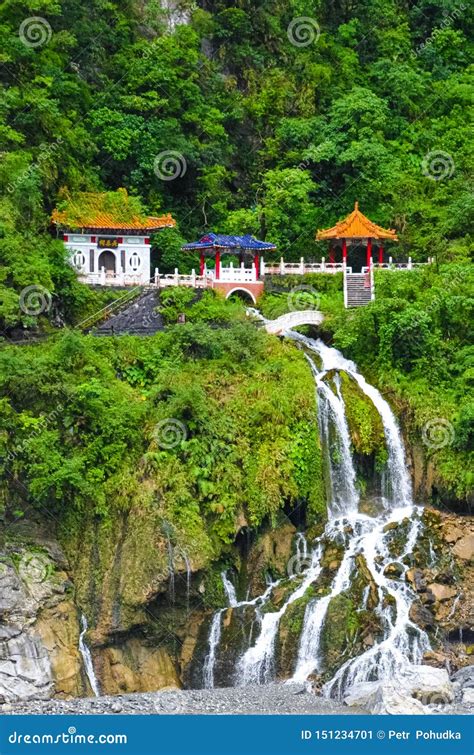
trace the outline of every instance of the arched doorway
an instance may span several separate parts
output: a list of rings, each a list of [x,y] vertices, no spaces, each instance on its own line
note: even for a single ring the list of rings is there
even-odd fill
[[[226,294],[226,299],[235,298],[240,298],[243,302],[247,304],[251,303],[256,304],[256,300],[252,292],[246,289],[242,288],[234,288]]]
[[[106,275],[109,276],[114,275],[116,271],[116,261],[115,254],[109,250],[104,250],[99,256],[98,262],[98,266],[99,270],[105,267]]]
[[[358,243],[355,243],[348,245],[347,263],[354,273],[361,273],[362,267],[366,265],[366,244]]]

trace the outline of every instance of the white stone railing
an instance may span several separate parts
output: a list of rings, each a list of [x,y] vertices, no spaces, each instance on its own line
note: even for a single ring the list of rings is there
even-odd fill
[[[332,273],[343,272],[344,268],[344,263],[326,262],[324,257],[320,263],[306,263],[303,257],[298,263],[285,263],[282,257],[278,265],[268,265],[261,259],[261,271],[262,275],[268,274],[269,275],[302,275],[308,273]]]
[[[393,262],[392,257],[389,257],[389,261],[384,263],[379,263],[373,260],[373,265],[375,269],[400,270],[411,270],[417,267],[423,267],[430,264],[434,264],[436,258],[432,257],[428,258],[427,262],[423,263],[416,263],[412,262],[412,258],[409,256],[407,262]],[[362,268],[362,272],[367,272],[368,268],[366,266]]]
[[[232,262],[229,267],[225,267],[221,266],[219,276],[218,281],[223,282],[231,282],[246,283],[255,282],[257,279],[255,264],[250,268],[245,268],[243,264],[239,267],[234,267]]]
[[[78,277],[80,281],[88,284],[106,286],[137,286],[146,283],[142,274],[125,273],[121,271],[115,273],[110,271],[106,271],[103,267],[98,273],[80,273]]]
[[[190,275],[179,274],[178,270],[176,267],[174,274],[160,274],[158,269],[155,269],[154,276],[150,284],[158,288],[177,286],[182,286],[196,288],[205,288],[207,284],[207,279],[206,275],[201,276],[196,274],[194,268]]]

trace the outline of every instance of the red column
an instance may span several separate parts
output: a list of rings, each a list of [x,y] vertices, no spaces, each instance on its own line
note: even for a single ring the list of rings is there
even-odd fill
[[[220,276],[220,266],[221,262],[220,257],[220,251],[218,250],[216,251],[215,264],[215,279],[219,280]]]
[[[345,238],[342,241],[342,261],[346,263],[347,265],[347,242]]]
[[[255,253],[254,258],[254,262],[256,269],[256,277],[258,280],[260,276],[259,263],[259,257],[258,253]]]
[[[333,244],[331,243],[329,250],[329,263],[334,263],[335,261],[335,253]]]
[[[369,269],[370,267],[372,255],[372,240],[370,237],[367,242],[367,249],[366,264]]]
[[[382,265],[383,263],[383,248],[382,244],[380,244],[379,249],[379,265]]]
[[[200,276],[203,276],[204,274],[205,262],[204,253],[205,252],[201,251],[200,256]]]

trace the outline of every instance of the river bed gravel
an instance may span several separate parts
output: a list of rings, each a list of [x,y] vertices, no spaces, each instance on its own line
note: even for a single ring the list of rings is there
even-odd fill
[[[361,709],[347,707],[337,702],[325,699],[307,691],[303,684],[270,684],[263,686],[257,686],[192,690],[169,690],[153,693],[138,693],[119,696],[105,696],[97,698],[78,698],[66,701],[57,700],[19,702],[0,706],[0,714],[167,714],[347,714],[364,713]]]
[[[0,705],[0,714],[9,715],[26,714],[30,715],[67,714],[79,715],[92,714],[190,714],[194,715],[257,714],[271,715],[280,714],[307,715],[349,715],[368,713],[361,708],[349,707],[338,702],[320,697],[309,691],[301,684],[270,684],[263,686],[257,686],[192,690],[176,690],[172,689],[153,693],[138,693],[119,696],[103,696],[96,698],[77,698],[65,701],[56,699],[52,700],[20,702]],[[473,714],[474,707],[458,704],[434,706],[427,712],[434,714]]]

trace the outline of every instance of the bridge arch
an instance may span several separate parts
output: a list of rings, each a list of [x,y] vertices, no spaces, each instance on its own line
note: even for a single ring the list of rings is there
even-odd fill
[[[239,287],[237,286],[228,291],[226,295],[226,299],[229,299],[231,295],[235,293],[242,294],[250,298],[254,305],[255,303],[256,305],[256,299],[253,293],[248,289],[244,287]]]

